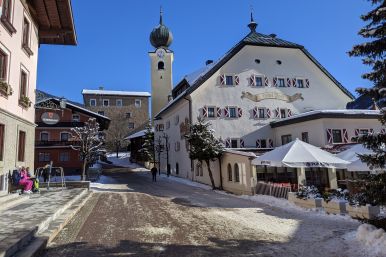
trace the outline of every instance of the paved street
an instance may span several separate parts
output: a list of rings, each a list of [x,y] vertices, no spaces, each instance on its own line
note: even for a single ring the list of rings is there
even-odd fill
[[[45,257],[54,256],[305,256],[367,256],[357,249],[354,243],[346,240],[344,235],[356,229],[359,224],[346,219],[335,219],[321,215],[311,215],[307,213],[292,212],[262,204],[182,184],[162,178],[156,183],[152,183],[150,173],[130,173],[123,171],[109,175],[118,182],[102,188],[94,194],[76,217],[64,229],[45,253]]]

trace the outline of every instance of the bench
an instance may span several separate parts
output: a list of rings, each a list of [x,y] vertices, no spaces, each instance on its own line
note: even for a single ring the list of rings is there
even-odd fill
[[[18,190],[23,190],[24,188],[24,186],[20,185],[14,185],[12,182],[12,176],[11,171],[9,171],[8,178],[8,191],[9,193],[16,192]]]

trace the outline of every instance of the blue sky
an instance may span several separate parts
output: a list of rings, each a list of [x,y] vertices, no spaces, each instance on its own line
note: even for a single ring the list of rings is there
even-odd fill
[[[354,44],[364,41],[356,34],[364,24],[358,16],[370,10],[372,6],[365,0],[290,0],[194,0],[189,1],[165,0],[115,0],[111,1],[93,0],[72,0],[78,43],[77,47],[63,46],[41,45],[39,55],[37,88],[76,101],[82,102],[81,89],[96,89],[101,85],[110,90],[150,91],[150,61],[147,53],[153,49],[149,41],[149,34],[159,21],[159,8],[162,4],[164,11],[164,23],[173,32],[174,40],[170,48],[175,52],[173,76],[175,84],[186,74],[202,67],[207,59],[218,59],[249,32],[248,27],[250,6],[253,5],[255,21],[259,24],[256,31],[267,34],[274,33],[283,39],[303,45],[346,87],[352,92],[359,86],[370,86],[369,82],[362,79],[361,75],[369,69],[361,63],[360,58],[350,58],[347,54]]]

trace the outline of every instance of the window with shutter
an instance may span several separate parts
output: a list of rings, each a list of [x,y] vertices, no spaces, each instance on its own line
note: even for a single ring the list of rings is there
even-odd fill
[[[220,76],[220,85],[225,85],[225,75],[223,74],[221,75]]]
[[[230,148],[231,146],[231,141],[228,137],[225,142],[225,146],[226,148]]]
[[[253,87],[254,86],[256,85],[255,79],[255,75],[253,74],[252,74],[249,79],[249,85]]]
[[[203,107],[202,109],[202,113],[203,117],[208,117],[208,114],[207,107]]]
[[[238,116],[239,118],[242,117],[242,109],[240,108],[238,108]]]
[[[231,139],[231,148],[238,148],[238,139]]]
[[[280,118],[280,108],[276,108],[275,111],[275,118]]]
[[[273,140],[272,139],[268,139],[269,148],[273,148]]]
[[[332,144],[333,142],[333,140],[332,129],[328,129],[326,130],[327,134],[327,140],[328,144]]]
[[[221,108],[219,107],[215,108],[217,109],[217,117],[221,117]]]
[[[349,139],[348,134],[346,129],[343,129],[343,139],[344,143],[348,143],[349,141]]]
[[[258,118],[258,111],[257,107],[254,107],[253,110],[253,118],[256,119]]]
[[[228,86],[233,86],[234,84],[234,79],[232,75],[226,75],[225,78],[225,84]]]
[[[262,87],[263,85],[263,77],[261,76],[255,76],[255,86],[258,87]]]
[[[309,89],[310,85],[309,79],[305,79],[305,83],[307,89],[308,87]]]
[[[237,75],[235,75],[234,78],[235,85],[239,85],[240,81],[239,76]]]
[[[228,107],[229,118],[236,118],[238,117],[237,114],[238,116],[237,112],[237,108],[235,107]]]
[[[273,79],[273,87],[277,87],[277,79],[275,76]]]
[[[287,87],[291,87],[292,86],[291,79],[289,78],[285,79],[287,80]]]
[[[230,108],[226,107],[224,109],[224,117],[229,117],[229,109]]]
[[[265,77],[264,80],[264,85],[267,87],[269,87],[269,81],[268,77]]]
[[[293,87],[297,87],[296,80],[296,78],[293,78],[292,81],[292,85]]]
[[[285,79],[283,78],[278,78],[277,81],[277,87],[286,87]]]
[[[7,77],[8,59],[8,55],[0,49],[0,81],[6,81]]]
[[[267,108],[266,111],[267,118],[271,118],[271,110]]]

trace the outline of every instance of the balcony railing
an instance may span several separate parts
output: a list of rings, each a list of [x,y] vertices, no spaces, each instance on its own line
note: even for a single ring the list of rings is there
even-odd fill
[[[86,124],[83,122],[58,122],[57,124],[49,125],[44,123],[44,122],[39,121],[35,123],[39,126],[37,127],[82,127]]]
[[[58,146],[72,146],[76,147],[81,145],[81,142],[79,141],[53,141],[49,140],[51,141],[35,141],[35,146],[38,147]]]

